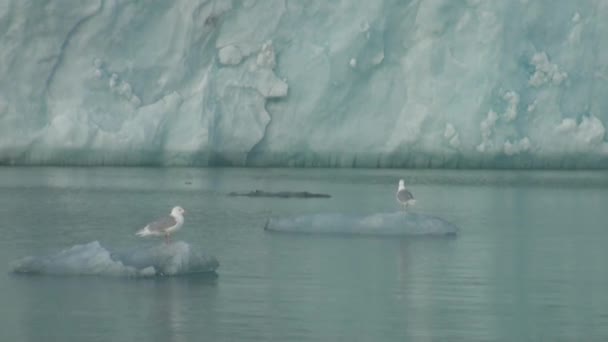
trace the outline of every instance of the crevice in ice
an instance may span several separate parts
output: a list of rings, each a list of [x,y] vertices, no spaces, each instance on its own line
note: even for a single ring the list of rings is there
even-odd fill
[[[44,93],[47,93],[58,69],[59,69],[63,62],[64,56],[67,49],[72,38],[84,24],[96,15],[100,13],[103,9],[105,0],[99,0],[99,6],[91,14],[87,15],[78,21],[68,32],[61,45],[60,50],[55,63],[54,63],[46,80],[45,83]]]
[[[264,143],[270,126],[272,122],[273,117],[271,113],[267,107],[269,99],[267,100],[265,106],[267,114],[269,119],[264,128],[263,134],[256,143],[252,145],[252,146],[249,150],[245,155],[245,166],[252,166],[252,161],[255,157],[257,152]]]

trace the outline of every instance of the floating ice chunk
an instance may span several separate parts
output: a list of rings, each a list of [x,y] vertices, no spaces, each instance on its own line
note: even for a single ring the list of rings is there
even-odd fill
[[[357,60],[355,58],[351,58],[349,62],[350,67],[355,68],[357,65]]]
[[[220,49],[218,53],[218,57],[221,64],[226,65],[237,65],[241,62],[243,57],[241,52],[239,48],[233,45],[229,45]]]
[[[394,212],[392,213],[379,213],[366,216],[339,214],[320,214],[288,218],[269,219],[265,227],[267,231],[314,234],[333,234],[387,236],[443,235],[452,235],[457,233],[458,229],[455,225],[440,218],[416,213]]]
[[[183,275],[199,273],[213,273],[220,265],[215,257],[205,255],[193,249],[189,244],[179,241],[167,245],[162,243],[154,246],[142,246],[119,252],[112,253],[95,241],[87,244],[76,245],[52,255],[39,257],[28,257],[15,261],[11,266],[13,273],[60,275],[89,275],[112,276],[129,276],[133,277]]]
[[[153,267],[157,275],[179,275],[214,272],[219,267],[219,263],[215,257],[206,255],[197,251],[188,243],[181,241],[177,241],[169,244],[160,243],[149,247],[136,248],[114,253],[112,256],[119,260],[127,266],[142,270]]]

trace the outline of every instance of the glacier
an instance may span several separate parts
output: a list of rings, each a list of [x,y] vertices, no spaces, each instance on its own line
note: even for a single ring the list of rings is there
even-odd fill
[[[608,117],[608,29],[608,2],[601,0],[515,0],[511,1],[447,0],[300,1],[294,0],[81,0],[3,0],[0,7],[0,165],[110,165],[483,168],[608,168],[608,143],[605,136]]]

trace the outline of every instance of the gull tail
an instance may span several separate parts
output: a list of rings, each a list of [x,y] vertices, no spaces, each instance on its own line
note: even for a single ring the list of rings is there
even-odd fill
[[[136,235],[140,237],[144,237],[150,235],[151,235],[151,233],[147,225],[146,227],[145,227],[137,232],[136,231]]]

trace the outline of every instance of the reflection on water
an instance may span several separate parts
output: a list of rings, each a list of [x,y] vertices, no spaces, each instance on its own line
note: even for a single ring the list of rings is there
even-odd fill
[[[110,336],[116,337],[115,340],[144,338],[151,341],[180,341],[188,339],[183,326],[194,323],[198,324],[198,319],[193,321],[192,313],[198,312],[192,304],[198,301],[204,301],[208,309],[213,310],[217,289],[217,276],[207,275],[176,278],[131,279],[127,287],[124,279],[92,276],[70,277],[42,276],[24,276],[10,278],[13,285],[18,286],[21,303],[20,331],[28,341],[62,340],[106,340]],[[207,322],[213,322],[214,315],[204,315]],[[199,327],[194,331],[203,332]]]
[[[5,269],[0,274],[0,321],[5,323],[0,335],[6,341],[82,340],[215,341],[316,341],[320,340],[365,341],[443,340],[452,341],[500,340],[515,341],[538,340],[599,341],[608,339],[608,275],[606,263],[608,176],[604,173],[358,170],[124,169],[79,169],[15,168],[0,170],[0,215],[3,219],[0,253]],[[186,224],[176,237],[218,258],[221,265],[215,278],[192,276],[174,278],[15,276],[9,273],[9,262],[30,255],[49,255],[68,247],[93,241],[123,250],[153,242],[136,238],[132,233],[156,213],[163,213],[177,203],[187,209]],[[415,213],[440,217],[461,228],[456,238],[403,238],[268,234],[262,229],[268,217],[293,217],[337,213],[362,216],[399,210],[394,194],[397,179],[405,178],[418,200]],[[257,189],[269,191],[305,191],[331,194],[331,198],[315,200],[233,197],[226,195],[233,191],[245,192]]]

